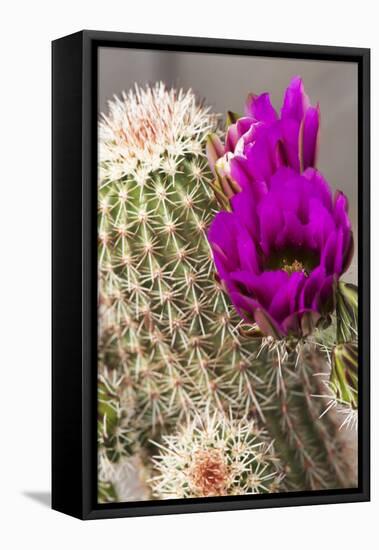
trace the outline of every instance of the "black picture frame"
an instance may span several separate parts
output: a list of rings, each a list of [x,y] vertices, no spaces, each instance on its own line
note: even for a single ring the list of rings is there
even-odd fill
[[[52,208],[53,213],[52,292],[52,508],[82,519],[86,519],[291,506],[366,501],[370,499],[370,55],[370,49],[167,36],[122,33],[85,30],[52,42],[52,129],[53,185]],[[359,286],[359,367],[360,371],[359,400],[359,485],[357,489],[347,489],[261,495],[110,504],[97,504],[96,493],[97,474],[96,401],[97,356],[97,236],[96,232],[97,112],[97,51],[100,46],[211,53],[353,62],[358,64],[359,107],[358,146],[359,218],[358,222]]]

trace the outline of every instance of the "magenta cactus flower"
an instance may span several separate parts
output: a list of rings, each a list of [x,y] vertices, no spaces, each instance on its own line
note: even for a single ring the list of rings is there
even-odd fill
[[[308,335],[320,321],[329,315],[334,309],[334,293],[336,282],[349,265],[352,257],[353,241],[350,221],[348,215],[348,200],[342,192],[336,192],[334,198],[327,182],[316,169],[308,167],[301,175],[293,168],[281,166],[272,176],[267,169],[264,179],[248,185],[241,184],[243,190],[230,198],[232,212],[218,212],[207,234],[212,247],[217,271],[237,311],[247,323],[256,324],[263,333],[279,339],[289,336],[298,338]]]
[[[305,94],[303,83],[300,77],[294,77],[285,93],[280,117],[273,107],[268,92],[257,96],[250,94],[245,105],[245,116],[236,119],[234,123],[229,125],[224,146],[216,135],[210,135],[207,145],[207,153],[210,166],[215,175],[220,186],[220,191],[225,198],[229,199],[247,184],[255,182],[259,184],[269,178],[282,166],[289,167],[300,173],[310,167],[315,167],[316,163],[319,126],[319,107],[310,105],[309,97]]]

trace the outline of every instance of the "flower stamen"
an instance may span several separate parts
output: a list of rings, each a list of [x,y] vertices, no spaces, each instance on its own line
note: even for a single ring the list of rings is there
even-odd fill
[[[289,274],[291,274],[295,272],[301,272],[308,276],[308,273],[304,266],[302,262],[296,259],[291,263],[290,263],[285,259],[283,259],[282,264],[282,269]]]

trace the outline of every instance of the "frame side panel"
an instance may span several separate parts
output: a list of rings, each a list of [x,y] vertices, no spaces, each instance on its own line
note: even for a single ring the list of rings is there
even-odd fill
[[[82,64],[82,32],[64,39],[53,42],[52,47],[52,239],[52,382],[52,508],[82,518]]]
[[[371,302],[370,293],[370,221],[371,213],[370,190],[370,90],[370,50],[366,50],[362,57],[360,73],[361,77],[361,120],[359,140],[360,146],[360,174],[359,206],[362,219],[360,230],[361,248],[360,252],[361,256],[359,263],[359,287],[360,291],[359,298],[361,302],[359,306],[361,310],[359,340],[360,344],[361,376],[362,374],[360,397],[360,432],[361,456],[362,488],[367,500],[370,500],[371,459],[370,455],[371,449],[370,439],[371,427],[370,400],[371,396],[370,379],[370,347],[370,306]]]

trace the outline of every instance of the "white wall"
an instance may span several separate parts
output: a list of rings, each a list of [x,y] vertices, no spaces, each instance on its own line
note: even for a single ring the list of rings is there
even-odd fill
[[[376,340],[378,259],[373,257],[373,444],[374,450],[372,503],[105,521],[83,523],[52,511],[30,495],[46,500],[50,479],[50,89],[50,40],[83,28],[156,33],[372,47],[373,153],[378,151],[378,39],[375,3],[371,0],[337,2],[294,0],[262,2],[251,0],[215,1],[193,0],[189,1],[147,0],[140,2],[108,0],[46,2],[40,0],[2,3],[0,108],[1,170],[1,271],[0,318],[1,328],[0,369],[1,455],[0,500],[3,548],[105,549],[122,548],[169,548],[194,549],[259,548],[356,549],[358,545],[372,549],[378,539],[378,453],[374,451],[378,441],[378,408],[376,362],[378,348]],[[377,155],[373,154],[373,214],[378,208],[378,170]],[[373,241],[375,246],[379,223],[378,216],[373,215]]]

